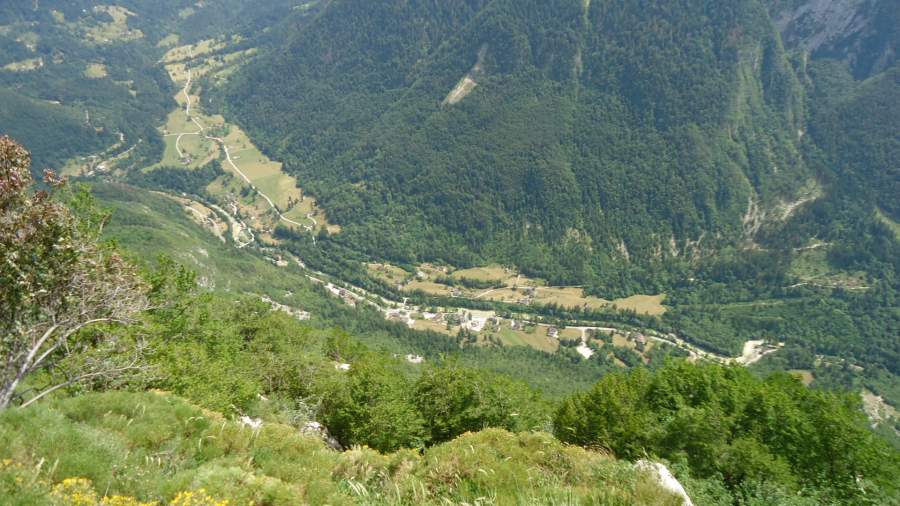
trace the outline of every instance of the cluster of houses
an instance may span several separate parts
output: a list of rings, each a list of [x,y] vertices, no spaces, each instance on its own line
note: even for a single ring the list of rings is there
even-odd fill
[[[331,294],[341,299],[346,304],[354,308],[362,297],[345,288],[339,287],[331,283],[327,283],[325,287]]]
[[[527,306],[533,304],[536,296],[537,291],[535,287],[525,287],[523,290],[523,297],[516,301],[517,304]]]
[[[305,321],[310,320],[311,316],[309,312],[300,310],[277,302],[266,296],[262,296],[261,300],[267,303],[274,309],[288,314],[300,321]]]

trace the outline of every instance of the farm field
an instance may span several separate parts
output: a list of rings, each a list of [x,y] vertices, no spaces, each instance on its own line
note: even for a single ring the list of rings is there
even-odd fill
[[[397,285],[405,282],[403,289],[408,292],[420,291],[433,296],[452,296],[513,304],[540,305],[556,305],[562,307],[594,310],[612,306],[622,310],[633,310],[640,314],[661,315],[667,311],[664,305],[665,295],[636,295],[611,301],[588,295],[579,287],[563,287],[547,286],[545,281],[524,276],[511,269],[496,265],[455,270],[428,264],[419,265],[415,278],[410,279],[411,274],[399,267],[388,264],[368,264],[369,274],[391,285]],[[465,280],[500,285],[502,287],[477,289],[466,287]],[[460,283],[447,284],[446,278]]]
[[[535,327],[532,331],[513,330],[505,323],[501,330],[494,334],[502,340],[505,345],[512,346],[528,346],[544,352],[555,353],[559,348],[559,341],[546,335],[546,327]]]
[[[133,30],[128,27],[128,18],[136,15],[124,7],[107,5],[99,5],[94,7],[94,12],[100,14],[107,14],[112,20],[108,22],[102,22],[89,27],[84,31],[88,39],[98,44],[107,44],[116,41],[128,41],[142,38],[145,35],[139,30]]]
[[[211,54],[227,50],[229,41],[206,40],[196,44],[176,47],[168,52],[164,58],[165,68],[173,82],[182,89],[174,97],[180,108],[170,113],[160,131],[166,141],[162,160],[148,170],[164,166],[198,169],[218,158],[227,174],[209,184],[206,190],[229,208],[247,218],[247,223],[258,231],[266,240],[275,241],[272,232],[276,225],[283,223],[313,231],[325,228],[331,233],[339,233],[340,227],[329,224],[313,198],[304,195],[295,178],[282,171],[282,164],[265,156],[238,126],[227,123],[221,115],[206,115],[202,109],[202,90],[194,84],[203,75],[219,77],[221,73],[234,69],[254,53],[253,49],[223,54]],[[210,55],[205,58],[197,58],[198,55]]]
[[[412,328],[416,330],[427,331],[432,331],[451,336],[455,336],[460,328],[455,326],[448,330],[445,323],[438,323],[428,320],[416,320]]]
[[[612,301],[612,305],[622,310],[632,310],[639,314],[644,314],[656,316],[664,314],[667,310],[663,305],[666,295],[664,293],[659,295],[637,295]]]
[[[227,48],[227,43],[221,40],[207,39],[193,44],[189,44],[171,48],[163,57],[163,62],[168,63],[178,62],[183,60],[201,57],[209,53]],[[177,35],[174,40],[177,40]]]
[[[409,292],[420,291],[430,295],[443,296],[451,296],[453,293],[453,289],[446,285],[438,283],[427,281],[414,280],[404,286],[404,289]]]
[[[581,329],[573,328],[564,328],[559,331],[559,339],[564,339],[568,340],[577,339],[581,339],[582,335]]]
[[[492,265],[488,266],[472,268],[454,271],[449,277],[457,280],[466,279],[487,282],[504,282],[506,285],[515,280],[516,276],[514,272],[508,269],[498,265]]]
[[[84,72],[85,76],[92,79],[100,79],[104,78],[108,76],[107,68],[104,64],[96,63],[92,63],[87,66]]]
[[[396,285],[402,283],[410,275],[406,271],[398,267],[389,264],[373,263],[369,263],[367,266],[368,273],[373,277],[392,285]]]

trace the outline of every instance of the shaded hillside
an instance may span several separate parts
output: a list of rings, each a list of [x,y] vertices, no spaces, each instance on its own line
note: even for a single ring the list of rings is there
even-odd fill
[[[900,220],[900,162],[900,138],[897,134],[900,129],[900,65],[895,65],[881,74],[862,82],[854,82],[844,79],[845,85],[828,87],[829,81],[839,80],[842,70],[826,63],[813,68],[816,81],[821,82],[819,90],[824,97],[813,118],[811,132],[817,143],[828,155],[834,171],[841,180],[848,185],[845,189],[861,195],[865,201],[875,204],[895,220]]]
[[[815,58],[828,58],[846,61],[856,78],[864,78],[878,73],[890,67],[897,59],[898,43],[900,39],[900,10],[894,0],[766,0],[773,19],[783,38],[785,45],[807,51]]]
[[[795,146],[804,115],[798,86],[763,7],[752,0],[721,5],[695,0],[654,4],[566,0],[547,2],[365,2],[337,0],[306,30],[293,30],[290,21],[281,27],[288,42],[243,70],[224,96],[225,107],[314,192],[334,220],[345,228],[339,240],[374,254],[405,261],[428,259],[464,264],[500,258],[561,283],[612,277],[610,270],[629,260],[638,264],[694,255],[747,237],[743,219],[750,201],[764,209],[790,198],[808,175]]]
[[[46,101],[35,100],[13,91],[0,88],[0,132],[23,142],[28,141],[33,148],[33,166],[37,175],[43,169],[60,167],[70,158],[99,151],[113,142],[114,138],[109,132],[98,132],[85,124],[83,111]]]

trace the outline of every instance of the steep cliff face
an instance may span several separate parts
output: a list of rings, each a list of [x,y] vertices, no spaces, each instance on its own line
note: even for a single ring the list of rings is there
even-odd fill
[[[769,8],[772,18],[782,35],[785,45],[805,49],[815,57],[834,58],[848,61],[856,78],[864,78],[884,70],[896,61],[900,20],[900,8],[895,0],[768,0]]]

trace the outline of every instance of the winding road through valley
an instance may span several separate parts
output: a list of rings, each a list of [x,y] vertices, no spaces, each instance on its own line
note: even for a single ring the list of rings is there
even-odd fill
[[[226,156],[227,165],[244,180],[254,192],[260,195],[277,214],[280,220],[311,232],[318,223],[310,212],[306,216],[314,226],[299,223],[284,216],[271,198],[254,185],[250,179],[235,162],[225,139],[207,134],[207,129],[192,113],[192,99],[190,92],[193,83],[192,70],[189,65],[194,59],[192,50],[190,50],[190,61],[186,66],[187,80],[181,92],[185,99],[185,112],[187,119],[197,127],[197,131],[166,134],[169,136],[177,136],[175,147],[180,158],[185,158],[179,142],[184,136],[197,135],[220,144]],[[422,307],[407,305],[405,300],[401,302],[389,300],[356,286],[343,283],[344,288],[326,280],[331,276],[312,270],[306,276],[312,282],[322,285],[335,296],[352,299],[357,303],[368,303],[388,317],[393,313],[402,309],[407,312],[422,312]],[[670,334],[666,335],[645,329],[645,337],[651,340],[685,350],[694,358],[701,358],[722,363],[737,363],[747,365],[776,349],[763,349],[763,341],[748,342],[741,357],[727,357],[704,350]],[[235,231],[232,235],[237,248],[243,248],[255,242],[255,237],[251,228],[216,205],[211,207],[217,211],[226,215]],[[581,330],[582,342],[578,351],[587,359],[593,353],[586,345],[587,330],[624,333],[629,331],[610,327],[580,326],[571,328]],[[239,227],[248,232],[250,238],[249,242],[239,242]],[[494,290],[488,290],[474,298],[483,297]],[[550,326],[539,321],[532,322],[540,326]],[[299,265],[305,269],[305,265],[297,259]],[[374,301],[379,300],[384,306]]]
[[[167,136],[176,136],[175,148],[180,158],[185,158],[180,146],[180,141],[184,136],[193,135],[201,135],[205,138],[216,142],[221,146],[226,156],[227,163],[250,187],[254,191],[262,197],[275,212],[281,221],[300,227],[308,231],[312,232],[317,223],[311,216],[307,216],[313,224],[313,226],[297,222],[285,216],[278,208],[272,199],[253,184],[251,180],[237,165],[231,155],[229,148],[224,138],[207,135],[206,129],[195,116],[191,115],[192,99],[190,92],[192,85],[192,69],[187,65],[187,80],[182,92],[185,98],[185,112],[188,119],[197,126],[198,130],[194,132],[184,132],[169,134]],[[193,62],[193,52],[189,48],[190,61]],[[239,247],[246,247],[246,243]]]

